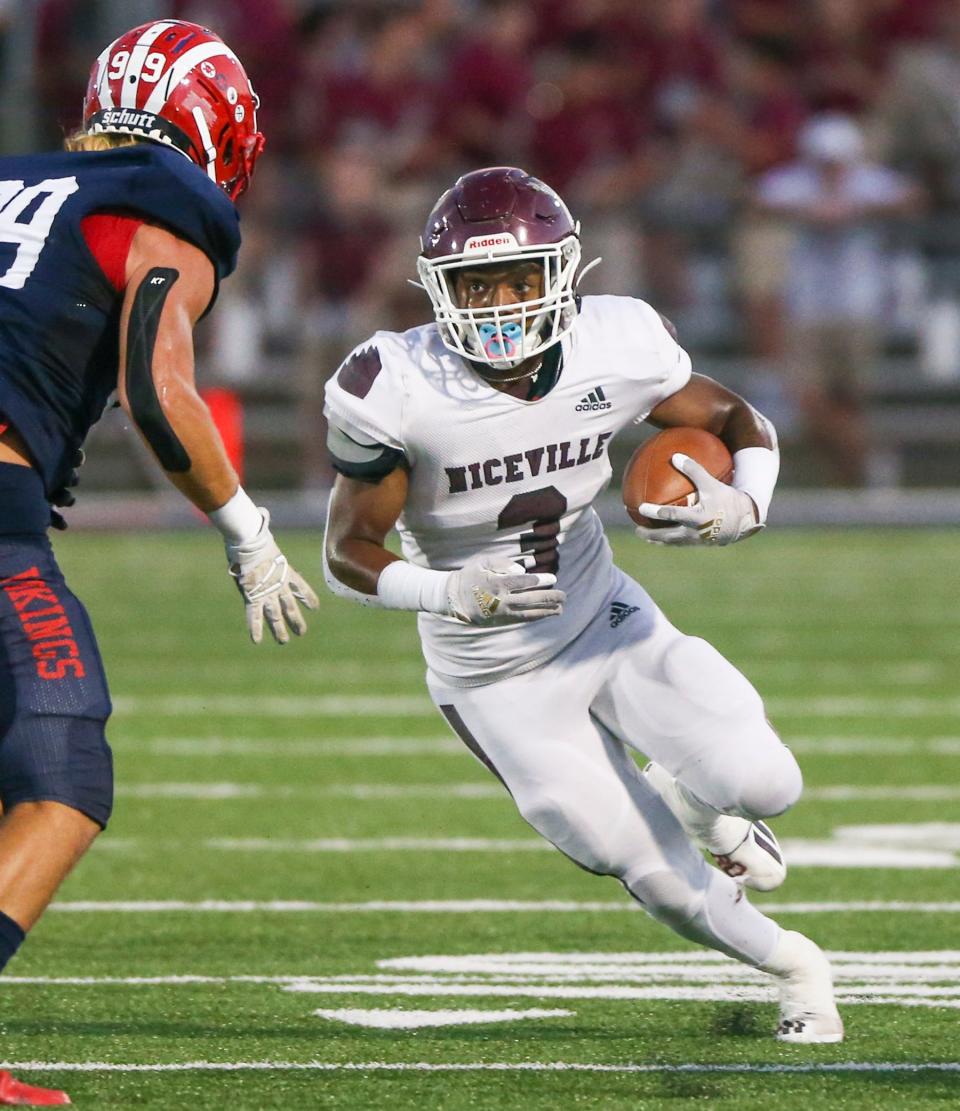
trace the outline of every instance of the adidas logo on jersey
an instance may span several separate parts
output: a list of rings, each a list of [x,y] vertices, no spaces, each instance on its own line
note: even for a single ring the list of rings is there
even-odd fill
[[[579,412],[605,410],[612,408],[612,403],[607,401],[602,387],[598,386],[585,397],[576,405],[575,410]]]
[[[622,602],[614,601],[610,607],[610,628],[616,628],[633,613],[638,612],[639,606],[632,606]]]

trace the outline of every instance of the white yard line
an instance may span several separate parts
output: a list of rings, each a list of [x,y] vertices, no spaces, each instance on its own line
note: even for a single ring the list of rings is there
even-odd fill
[[[209,839],[203,842],[206,848],[234,852],[309,853],[396,852],[493,852],[498,853],[555,851],[552,845],[545,841],[530,838],[514,839],[480,838],[398,837],[376,838],[328,838],[306,839],[234,838]]]
[[[319,984],[343,987],[420,984],[450,984],[454,974],[472,987],[479,975],[512,977],[527,983],[532,979],[602,978],[612,973],[629,979],[632,972],[646,978],[660,972],[681,980],[707,977],[712,981],[745,980],[764,984],[771,983],[765,974],[712,950],[603,952],[515,952],[395,957],[379,959],[375,966],[389,971],[370,974],[312,975],[308,974],[232,974],[228,975],[174,974],[151,976],[4,976],[4,985],[123,986],[143,987],[241,984],[291,986],[295,991],[310,992]],[[859,983],[866,978],[906,978],[911,984],[926,972],[934,972],[934,979],[954,980],[960,973],[960,950],[898,951],[829,951],[837,984]]]
[[[196,901],[159,900],[149,901],[58,901],[49,906],[50,912],[85,913],[328,913],[341,914],[364,913],[431,913],[454,914],[499,913],[549,913],[627,911],[640,910],[633,902],[544,900],[536,901],[473,899],[466,900],[378,901],[356,902],[208,900]],[[936,904],[956,908],[956,913],[960,913],[960,902],[953,904]]]
[[[272,759],[283,758],[338,756],[424,756],[455,755],[462,758],[466,750],[464,745],[450,736],[417,738],[377,737],[260,740],[243,738],[202,737],[173,737],[139,741],[113,746],[130,750],[147,751],[153,754],[185,757],[260,756]]]
[[[794,753],[803,755],[834,756],[860,755],[897,756],[927,751],[928,742],[911,738],[835,737],[791,737],[787,735],[782,738]]]
[[[902,847],[895,842],[883,842],[870,846],[852,838],[847,844],[840,840],[820,841],[787,838],[780,842],[790,866],[802,867],[872,869],[954,869],[959,861],[953,851],[921,847]]]
[[[745,1064],[739,1063],[697,1064],[691,1063],[669,1064],[604,1064],[584,1062],[398,1062],[242,1061],[236,1062],[196,1061],[148,1064],[144,1063],[35,1061],[0,1062],[0,1067],[16,1072],[81,1072],[128,1073],[269,1071],[363,1072],[568,1072],[648,1074],[788,1074],[960,1072],[960,1062],[849,1062],[794,1064]]]
[[[275,854],[381,852],[505,853],[555,851],[545,840],[454,837],[455,838],[394,836],[377,838],[325,838],[303,839],[245,838],[214,838],[202,842],[203,847],[216,851]],[[792,866],[803,867],[875,869],[950,869],[957,867],[958,859],[950,847],[940,849],[921,843],[903,847],[894,839],[864,842],[855,836],[843,837],[835,833],[835,840],[787,839],[781,843]]]
[[[774,985],[755,985],[726,982],[717,985],[673,986],[662,984],[637,987],[618,984],[588,986],[584,985],[524,984],[514,981],[464,984],[419,977],[412,981],[388,983],[310,981],[287,985],[284,990],[303,994],[344,995],[362,995],[380,997],[467,999],[491,998],[630,1001],[739,1002],[771,1003],[776,997]],[[858,1005],[873,1003],[876,998],[889,996],[894,1005],[907,1005],[913,1001],[928,1002],[936,997],[938,1006],[948,1009],[960,1009],[960,999],[943,997],[919,986],[902,999],[882,985],[871,992],[864,988],[836,989],[837,1002]]]
[[[842,785],[805,788],[802,796],[804,800],[847,802],[881,800],[942,801],[954,801],[960,799],[960,786],[922,784],[918,785],[849,786]]]
[[[187,801],[223,801],[252,799],[343,798],[359,801],[402,800],[407,799],[508,800],[505,790],[497,783],[410,784],[366,783],[323,785],[262,784],[227,782],[170,782],[119,784],[116,788],[117,797],[140,798],[163,798]],[[851,802],[889,800],[934,801],[955,801],[960,799],[960,786],[923,784],[917,785],[846,786],[840,785],[806,788],[802,797],[807,801]]]
[[[917,660],[886,663],[871,663],[868,668],[847,659],[820,660],[774,657],[739,658],[736,666],[755,682],[769,683],[774,678],[780,681],[802,681],[851,685],[855,689],[862,688],[865,678],[872,684],[920,685],[938,681],[948,676],[948,664],[926,660]]]
[[[137,989],[221,986],[269,987],[302,996],[369,997],[376,1000],[407,998],[466,1000],[600,1000],[621,1001],[770,1002],[775,997],[775,983],[761,972],[712,952],[681,951],[677,952],[505,952],[382,958],[373,967],[379,971],[322,975],[203,975],[52,977],[10,977],[8,988],[41,984],[98,989],[112,986]],[[883,1001],[888,1006],[938,1006],[945,1009],[960,1009],[960,951],[830,952],[838,1001],[853,1006]],[[368,1010],[368,1025],[416,1026],[432,1024],[427,1020],[396,1018],[400,1008],[381,1007]],[[326,1017],[342,1017],[345,1008],[325,1009]],[[489,1014],[473,1021],[495,1021]],[[355,1014],[368,1009],[353,1008]]]
[[[140,714],[158,718],[215,713],[219,715],[246,717],[303,717],[360,716],[410,717],[433,716],[436,711],[429,699],[421,695],[381,695],[365,694],[258,696],[246,694],[212,694],[206,695],[118,695],[112,700],[117,714]],[[910,695],[905,697],[857,696],[775,696],[765,701],[769,712],[794,717],[855,717],[912,718],[960,715],[960,697]]]
[[[113,742],[115,749],[186,758],[232,756],[254,756],[272,759],[310,758],[330,756],[463,756],[465,749],[462,743],[449,736],[404,737],[374,736],[323,738],[276,738],[168,736],[127,742],[121,737]],[[960,756],[960,736],[943,736],[930,738],[809,736],[793,737],[786,735],[785,740],[797,754],[823,756],[872,755],[893,757],[914,753],[929,753],[946,756]]]
[[[398,1029],[402,1030],[477,1024],[498,1023],[573,1016],[575,1012],[565,1009],[547,1009],[535,1008],[524,1010],[509,1009],[493,1011],[461,1009],[455,1010],[417,1010],[344,1008],[346,1009],[318,1009],[313,1012],[315,1016],[352,1025],[378,1029]]]
[[[364,913],[441,914],[514,913],[595,913],[640,911],[638,905],[630,901],[515,900],[474,899],[466,900],[376,901],[354,902],[219,900],[184,901],[174,900],[108,901],[57,901],[49,908],[51,912],[78,913],[320,913],[345,914]],[[867,913],[960,914],[960,901],[929,902],[889,901],[809,901],[805,902],[763,902],[758,904],[765,912],[782,914]]]
[[[943,736],[928,738],[891,737],[887,738],[838,736],[824,737],[792,737],[788,735],[783,739],[796,754],[827,756],[840,756],[865,754],[881,756],[897,756],[914,753],[926,753],[948,756],[960,756],[960,736]]]
[[[919,869],[952,870],[960,866],[960,823],[932,822],[924,823],[873,825],[843,825],[834,827],[828,839],[787,838],[781,842],[792,867],[874,869]],[[554,851],[549,842],[535,838],[431,837],[397,835],[380,837],[250,838],[213,838],[194,843],[175,839],[107,838],[94,852],[181,852],[201,848],[215,852],[287,855],[338,853],[545,853]]]
[[[117,797],[146,798],[165,798],[189,801],[227,801],[236,799],[347,798],[357,801],[376,801],[394,799],[445,799],[510,800],[500,783],[486,783],[414,784],[365,783],[325,785],[258,784],[226,782],[207,783],[189,782],[170,782],[119,784],[116,789]]]
[[[363,737],[330,738],[312,738],[259,740],[247,738],[203,737],[166,737],[136,741],[127,745],[121,740],[119,746],[140,750],[145,749],[159,755],[206,756],[235,755],[372,755],[463,754],[463,744],[449,736],[419,737]],[[943,736],[927,738],[834,736],[830,737],[792,737],[788,734],[785,739],[793,751],[821,755],[844,755],[869,754],[898,756],[904,753],[926,752],[942,755],[960,755],[960,736]]]
[[[860,901],[853,901],[791,902],[763,902],[758,904],[766,913],[795,913],[799,914],[824,913],[931,913],[960,914],[960,902]]]
[[[960,714],[960,698],[939,696],[911,696],[906,697],[856,696],[822,696],[813,698],[801,696],[776,696],[764,700],[769,713],[794,717],[853,717],[910,718],[953,716]]]
[[[141,714],[156,718],[199,715],[213,713],[218,715],[249,717],[299,717],[360,716],[416,717],[436,715],[437,710],[426,696],[357,694],[353,695],[302,695],[262,696],[218,693],[206,695],[120,695],[113,698],[114,711],[119,714]]]

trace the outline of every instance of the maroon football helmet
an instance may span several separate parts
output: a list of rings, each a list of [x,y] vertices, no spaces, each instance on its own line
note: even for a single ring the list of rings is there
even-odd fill
[[[573,284],[580,259],[579,226],[556,191],[517,167],[492,167],[465,174],[437,202],[427,220],[418,261],[419,277],[431,300],[442,340],[448,349],[472,361],[486,363],[498,369],[510,368],[554,345],[571,329],[577,312]],[[461,308],[454,294],[454,273],[465,265],[530,261],[543,265],[544,295],[536,300],[498,307]]]
[[[260,103],[239,60],[216,34],[196,24],[174,20],[162,20],[139,26],[120,36],[99,55],[92,69],[83,108],[83,127],[86,132],[130,134],[174,147],[193,161],[235,201],[246,188],[265,140],[256,128],[256,111]]]

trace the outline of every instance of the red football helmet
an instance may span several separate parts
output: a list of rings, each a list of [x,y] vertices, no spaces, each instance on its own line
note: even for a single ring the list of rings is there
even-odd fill
[[[198,25],[184,21],[164,20],[141,25],[120,36],[99,55],[92,69],[83,106],[83,127],[86,132],[131,134],[175,147],[195,163],[235,201],[246,189],[256,161],[264,145],[264,136],[255,129],[258,99],[239,60],[216,34]]]
[[[576,315],[575,280],[580,258],[579,226],[558,194],[540,180],[515,167],[492,167],[465,174],[439,199],[427,219],[418,266],[420,279],[431,300],[442,340],[448,349],[474,362],[485,363],[499,369],[511,368],[554,345],[572,328]],[[457,270],[465,265],[535,261],[543,267],[544,295],[538,299],[501,307],[463,308],[456,301],[453,281]]]

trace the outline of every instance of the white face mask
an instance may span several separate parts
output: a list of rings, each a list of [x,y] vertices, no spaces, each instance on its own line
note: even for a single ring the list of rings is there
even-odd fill
[[[497,235],[497,246],[488,247],[481,236],[476,246],[469,239],[461,253],[429,259],[421,255],[418,260],[418,274],[432,304],[443,343],[451,351],[471,361],[485,363],[498,370],[511,368],[551,347],[570,331],[576,316],[574,283],[581,255],[578,235],[572,234],[557,243],[520,247],[512,235]],[[544,272],[543,296],[527,301],[495,307],[460,308],[455,299],[455,273],[466,265],[493,263],[505,265],[522,262],[539,264]]]

